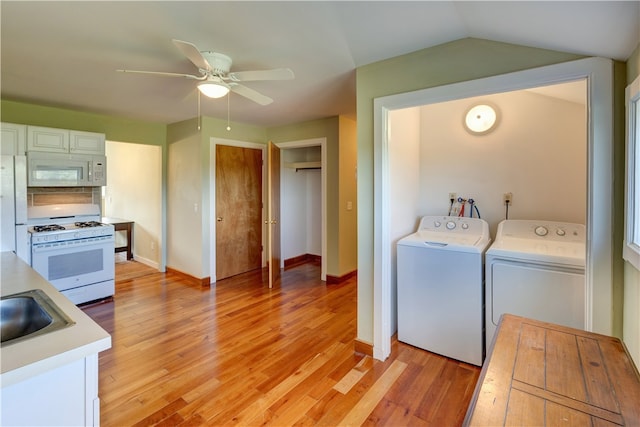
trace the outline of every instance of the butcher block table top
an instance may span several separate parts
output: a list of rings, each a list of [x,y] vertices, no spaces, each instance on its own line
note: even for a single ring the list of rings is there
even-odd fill
[[[558,425],[569,426],[640,426],[640,376],[623,343],[617,338],[597,334],[516,316],[505,314],[502,318],[491,352],[484,365],[463,425],[480,426],[554,426]]]

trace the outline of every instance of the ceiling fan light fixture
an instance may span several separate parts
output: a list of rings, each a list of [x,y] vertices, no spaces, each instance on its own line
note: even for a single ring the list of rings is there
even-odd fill
[[[213,98],[220,98],[228,94],[230,90],[229,86],[221,80],[216,78],[217,79],[208,79],[198,84],[198,88],[202,94],[208,97]]]

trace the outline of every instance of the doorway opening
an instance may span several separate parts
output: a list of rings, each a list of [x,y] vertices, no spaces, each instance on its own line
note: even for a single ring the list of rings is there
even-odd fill
[[[281,237],[282,247],[282,262],[281,267],[285,269],[285,260],[308,255],[312,258],[319,255],[321,266],[321,280],[326,281],[326,137],[305,140],[284,142],[276,144],[282,151],[281,178],[281,203],[282,233]]]
[[[108,182],[102,190],[102,214],[106,217],[123,218],[134,222],[134,240],[132,244],[134,259],[157,270],[164,271],[166,263],[166,250],[163,237],[166,233],[166,221],[162,216],[163,197],[162,166],[162,150],[160,146],[111,141],[106,141],[107,170]],[[116,246],[126,245],[129,236],[116,232]],[[140,165],[145,165],[143,174]]]
[[[391,161],[392,157],[389,136],[392,131],[390,119],[397,110],[442,102],[478,97],[585,79],[588,93],[587,116],[587,144],[586,213],[587,243],[586,277],[587,299],[587,330],[611,335],[612,331],[612,266],[611,253],[612,215],[610,209],[612,202],[612,114],[611,110],[612,100],[612,70],[611,61],[599,58],[586,59],[476,80],[379,98],[374,101],[374,256],[373,262],[374,298],[373,304],[374,332],[374,357],[383,361],[389,355],[391,338],[394,331],[395,321],[393,278],[393,242]],[[457,189],[442,189],[448,193]]]

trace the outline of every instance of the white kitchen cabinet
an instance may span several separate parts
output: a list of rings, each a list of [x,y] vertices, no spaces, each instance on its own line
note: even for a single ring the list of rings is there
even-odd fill
[[[40,151],[64,153],[68,153],[69,149],[69,131],[62,129],[28,126],[27,133],[27,151]]]
[[[27,151],[35,151],[76,154],[90,154],[105,155],[105,135],[100,133],[89,132],[52,128],[32,126],[27,126]]]
[[[105,155],[105,135],[100,133],[77,131],[71,130],[69,133],[69,153],[88,154],[92,154]]]
[[[0,123],[0,155],[25,155],[26,139],[26,132],[27,126],[25,125],[10,123]]]
[[[0,426],[38,425],[43,426],[99,426],[100,402],[98,395],[98,354],[111,347],[111,338],[109,334],[26,263],[10,252],[1,252],[0,257],[0,270],[2,274],[2,285],[0,291],[2,297],[37,289],[42,290],[55,306],[73,321],[72,325],[0,347]]]
[[[11,426],[100,426],[100,405],[98,395],[98,355],[95,354],[59,367],[17,383],[2,388],[0,425]]]

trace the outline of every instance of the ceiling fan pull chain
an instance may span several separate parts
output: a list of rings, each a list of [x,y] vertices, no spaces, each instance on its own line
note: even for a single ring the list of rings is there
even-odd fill
[[[200,91],[196,91],[197,93],[197,130],[200,131],[201,129],[201,104]]]
[[[226,130],[229,131],[231,130],[230,123],[230,91],[227,95],[227,126]]]

